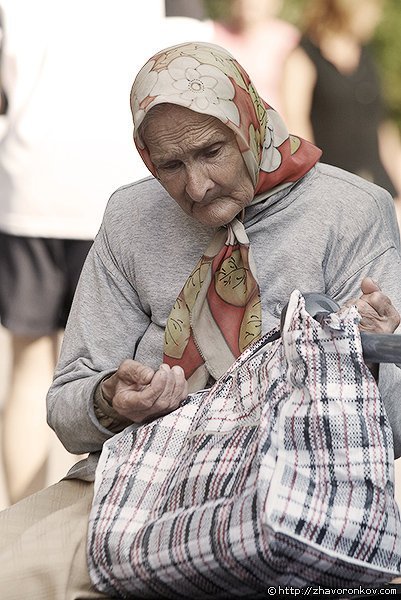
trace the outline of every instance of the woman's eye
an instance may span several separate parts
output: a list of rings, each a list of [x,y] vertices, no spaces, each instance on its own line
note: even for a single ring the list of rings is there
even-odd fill
[[[180,161],[173,161],[175,162],[167,163],[165,164],[158,168],[160,169],[169,172],[177,170],[181,164]]]
[[[212,158],[218,155],[221,149],[221,145],[217,147],[212,148],[208,149],[205,153],[205,156],[208,158]]]

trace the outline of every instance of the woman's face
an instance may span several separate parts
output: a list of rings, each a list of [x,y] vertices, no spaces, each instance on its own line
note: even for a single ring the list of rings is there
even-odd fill
[[[259,23],[277,14],[281,8],[282,2],[281,0],[231,0],[231,3],[229,4],[231,19],[241,27],[251,26]]]
[[[220,121],[214,117],[195,112],[183,107],[167,104],[161,109],[149,114],[142,136],[160,183],[185,212],[203,224],[215,227],[227,224],[250,203],[254,195],[254,187],[237,144],[234,133]]]
[[[348,30],[363,43],[368,41],[372,36],[377,26],[381,19],[383,10],[383,0],[338,0],[340,5],[348,16]]]

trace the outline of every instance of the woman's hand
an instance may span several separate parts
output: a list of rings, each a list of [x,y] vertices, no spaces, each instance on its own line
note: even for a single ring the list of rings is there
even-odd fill
[[[134,360],[125,360],[114,374],[102,382],[102,392],[104,397],[114,409],[118,413],[136,423],[142,423],[169,413],[177,408],[188,393],[188,388],[183,369],[177,365],[171,368],[166,364],[162,364],[156,372],[152,369]]]
[[[362,294],[359,298],[345,303],[348,305],[355,304],[361,316],[359,327],[361,331],[373,333],[393,333],[400,323],[400,315],[389,298],[381,291],[379,286],[369,277],[365,277],[361,283],[361,288]]]

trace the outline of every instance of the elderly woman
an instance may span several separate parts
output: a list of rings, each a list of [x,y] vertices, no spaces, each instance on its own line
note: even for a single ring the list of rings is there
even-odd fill
[[[64,481],[16,505],[1,515],[0,589],[2,597],[95,598],[105,597],[92,589],[85,564],[85,530],[92,497],[95,468],[103,443],[129,424],[141,424],[176,409],[189,392],[210,386],[255,339],[278,323],[282,309],[293,289],[324,292],[341,304],[354,299],[362,315],[361,327],[371,331],[392,332],[398,327],[401,304],[401,268],[398,231],[391,197],[382,189],[342,170],[318,163],[320,151],[310,143],[289,134],[278,114],[261,99],[242,67],[221,47],[189,43],[161,51],[146,63],[133,84],[131,99],[136,147],[153,176],[118,189],[110,199],[101,229],[88,256],[75,298],[53,384],[48,395],[48,421],[69,451],[89,454],[89,458],[75,466]],[[401,378],[395,365],[380,366],[380,387],[392,426],[397,456],[401,454],[401,431],[397,405]]]

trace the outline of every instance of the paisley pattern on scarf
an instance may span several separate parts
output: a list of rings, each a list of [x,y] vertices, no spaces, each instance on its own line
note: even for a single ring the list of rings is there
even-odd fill
[[[253,204],[300,179],[320,159],[321,151],[309,142],[289,134],[279,114],[259,96],[247,73],[227,51],[216,45],[194,42],[175,46],[159,52],[148,61],[137,75],[131,91],[131,105],[134,123],[134,139],[139,153],[152,174],[156,176],[156,171],[140,133],[140,126],[147,113],[156,105],[166,103],[178,105],[217,118],[234,132],[238,146],[254,186],[255,194]],[[183,367],[191,392],[204,387],[210,375],[217,380],[246,347],[261,336],[262,329],[260,292],[249,240],[241,221],[237,218],[224,228],[220,229],[188,278],[173,307],[167,322],[165,333],[164,361],[171,366],[178,364]]]

